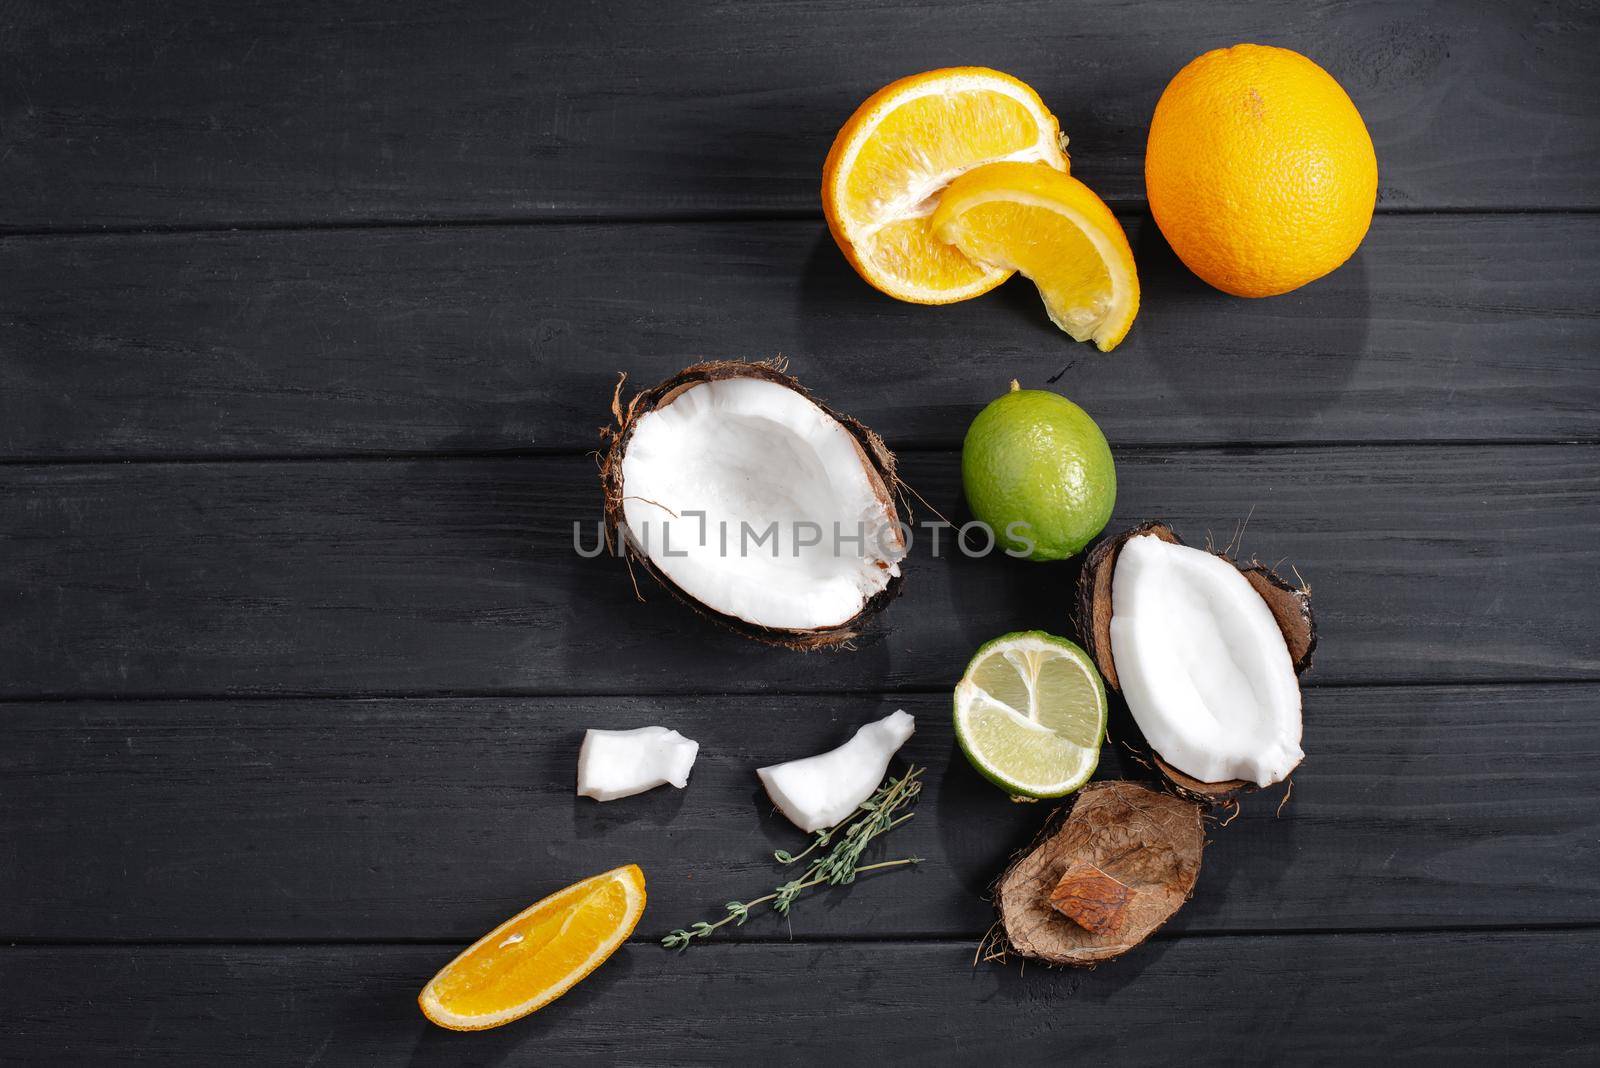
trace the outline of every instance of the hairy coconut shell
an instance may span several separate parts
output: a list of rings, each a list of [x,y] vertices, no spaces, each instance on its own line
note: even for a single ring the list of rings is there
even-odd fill
[[[891,525],[900,522],[896,501],[900,486],[893,455],[879,436],[854,419],[837,412],[821,402],[784,371],[784,361],[780,358],[762,362],[712,361],[692,365],[651,388],[640,391],[624,404],[622,396],[625,377],[619,379],[612,401],[613,426],[601,428],[600,477],[604,492],[604,519],[607,544],[613,552],[625,553],[631,565],[639,566],[676,599],[716,623],[758,641],[803,650],[837,647],[861,636],[873,618],[898,595],[904,577],[896,574],[885,588],[866,602],[859,614],[840,624],[825,628],[793,630],[766,627],[712,610],[676,585],[627,537],[624,510],[623,459],[638,418],[667,404],[689,388],[707,382],[738,378],[753,378],[775,383],[803,395],[851,433],[876,495],[886,508]]]
[[[1087,966],[1113,959],[1143,942],[1190,898],[1198,876],[1204,844],[1202,810],[1196,803],[1133,781],[1103,781],[1088,784],[1076,795],[1069,815],[1003,874],[996,888],[996,904],[1010,950],[1056,964]],[[1096,871],[1130,892],[1116,906],[1116,921],[1110,924],[1074,922],[1051,901],[1065,873]]]
[[[1087,555],[1079,577],[1077,613],[1082,641],[1109,688],[1121,693],[1111,646],[1112,584],[1116,561],[1123,545],[1133,536],[1152,535],[1171,544],[1184,545],[1172,528],[1162,521],[1148,521],[1116,536],[1101,540]],[[1257,563],[1241,564],[1225,553],[1212,553],[1234,565],[1264,600],[1283,634],[1297,676],[1310,668],[1317,638],[1308,589],[1292,585],[1273,571]],[[1237,779],[1214,783],[1201,781],[1177,769],[1152,750],[1151,757],[1155,768],[1177,792],[1206,805],[1227,804],[1240,794],[1257,788],[1254,783]]]

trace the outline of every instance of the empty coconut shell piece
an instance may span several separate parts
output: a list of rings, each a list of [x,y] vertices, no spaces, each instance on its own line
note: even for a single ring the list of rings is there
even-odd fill
[[[1110,689],[1121,694],[1123,688],[1112,654],[1113,577],[1119,555],[1130,539],[1147,535],[1176,546],[1184,543],[1167,524],[1153,520],[1098,543],[1086,557],[1079,579],[1078,611],[1082,641]],[[1309,669],[1317,638],[1308,591],[1289,584],[1273,571],[1258,564],[1241,565],[1223,553],[1210,554],[1234,566],[1264,602],[1282,635],[1295,676]],[[1172,787],[1185,796],[1205,804],[1226,804],[1241,792],[1257,788],[1255,783],[1241,778],[1207,782],[1178,769],[1152,748],[1152,763]]]
[[[815,401],[779,364],[720,361],[694,365],[624,402],[620,381],[611,406],[616,425],[604,429],[601,468],[608,544],[679,599],[718,623],[761,641],[802,649],[835,646],[855,638],[899,591],[905,540],[894,498],[898,489],[893,456],[869,429]]]
[[[996,902],[1010,951],[1052,963],[1085,966],[1110,960],[1143,942],[1190,898],[1198,876],[1204,842],[1201,808],[1195,803],[1137,782],[1091,782],[1076,795],[1070,814],[1034,848],[1015,862],[1002,876],[996,890]]]

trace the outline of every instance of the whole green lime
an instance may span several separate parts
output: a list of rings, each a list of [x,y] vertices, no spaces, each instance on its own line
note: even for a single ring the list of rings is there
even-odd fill
[[[1104,528],[1114,509],[1116,486],[1114,464],[1108,442],[1094,420],[1080,407],[1054,392],[1021,389],[1013,381],[1012,390],[984,408],[970,426],[963,445],[962,470],[965,495],[973,515],[992,529],[998,546],[1039,561],[1061,560],[1078,553]]]

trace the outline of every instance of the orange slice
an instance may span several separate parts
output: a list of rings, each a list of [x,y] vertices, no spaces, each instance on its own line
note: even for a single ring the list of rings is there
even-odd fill
[[[1109,351],[1124,339],[1137,313],[1140,289],[1132,253],[1119,222],[1100,198],[1078,180],[1048,166],[1035,163],[996,163],[972,170],[953,182],[942,196],[929,223],[937,239],[951,243],[967,257],[1001,272],[1020,271],[1035,283],[1053,322],[1078,341],[1093,340],[1101,351]]]
[[[556,999],[604,962],[633,932],[646,902],[644,875],[638,865],[627,865],[578,882],[541,900],[494,929],[451,961],[425,986],[418,998],[423,1014],[434,1023],[453,1030],[479,1030],[499,1026],[533,1012]]]
[[[974,262],[930,234],[928,223],[942,188],[974,167],[997,161],[1038,161],[1064,172],[1069,168],[1059,124],[1030,87],[1010,75],[979,66],[934,70],[895,81],[868,98],[841,128],[824,165],[822,198],[829,229],[849,261],[867,282],[890,296],[916,303],[945,304],[978,296],[1005,281],[1011,271]]]

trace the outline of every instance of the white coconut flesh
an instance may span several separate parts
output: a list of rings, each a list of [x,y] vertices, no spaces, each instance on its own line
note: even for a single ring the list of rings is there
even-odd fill
[[[577,794],[601,801],[609,801],[638,794],[662,785],[684,788],[698,752],[698,743],[664,727],[649,726],[630,730],[588,730],[579,753]]]
[[[891,758],[914,732],[914,717],[900,709],[883,719],[862,726],[851,739],[839,747],[823,754],[758,769],[757,773],[773,803],[799,828],[808,833],[834,826],[853,813],[862,802],[868,799],[882,782]]]
[[[1175,769],[1207,783],[1239,779],[1265,786],[1284,780],[1303,758],[1301,696],[1288,645],[1268,606],[1235,566],[1210,553],[1144,535],[1128,539],[1119,552],[1113,574],[1110,637],[1117,678],[1129,708],[1151,748]]]
[[[850,431],[800,392],[754,377],[700,382],[636,420],[622,462],[624,516],[630,540],[677,587],[712,610],[762,627],[798,631],[829,628],[851,621],[898,573],[904,542],[891,520],[883,484]]]

